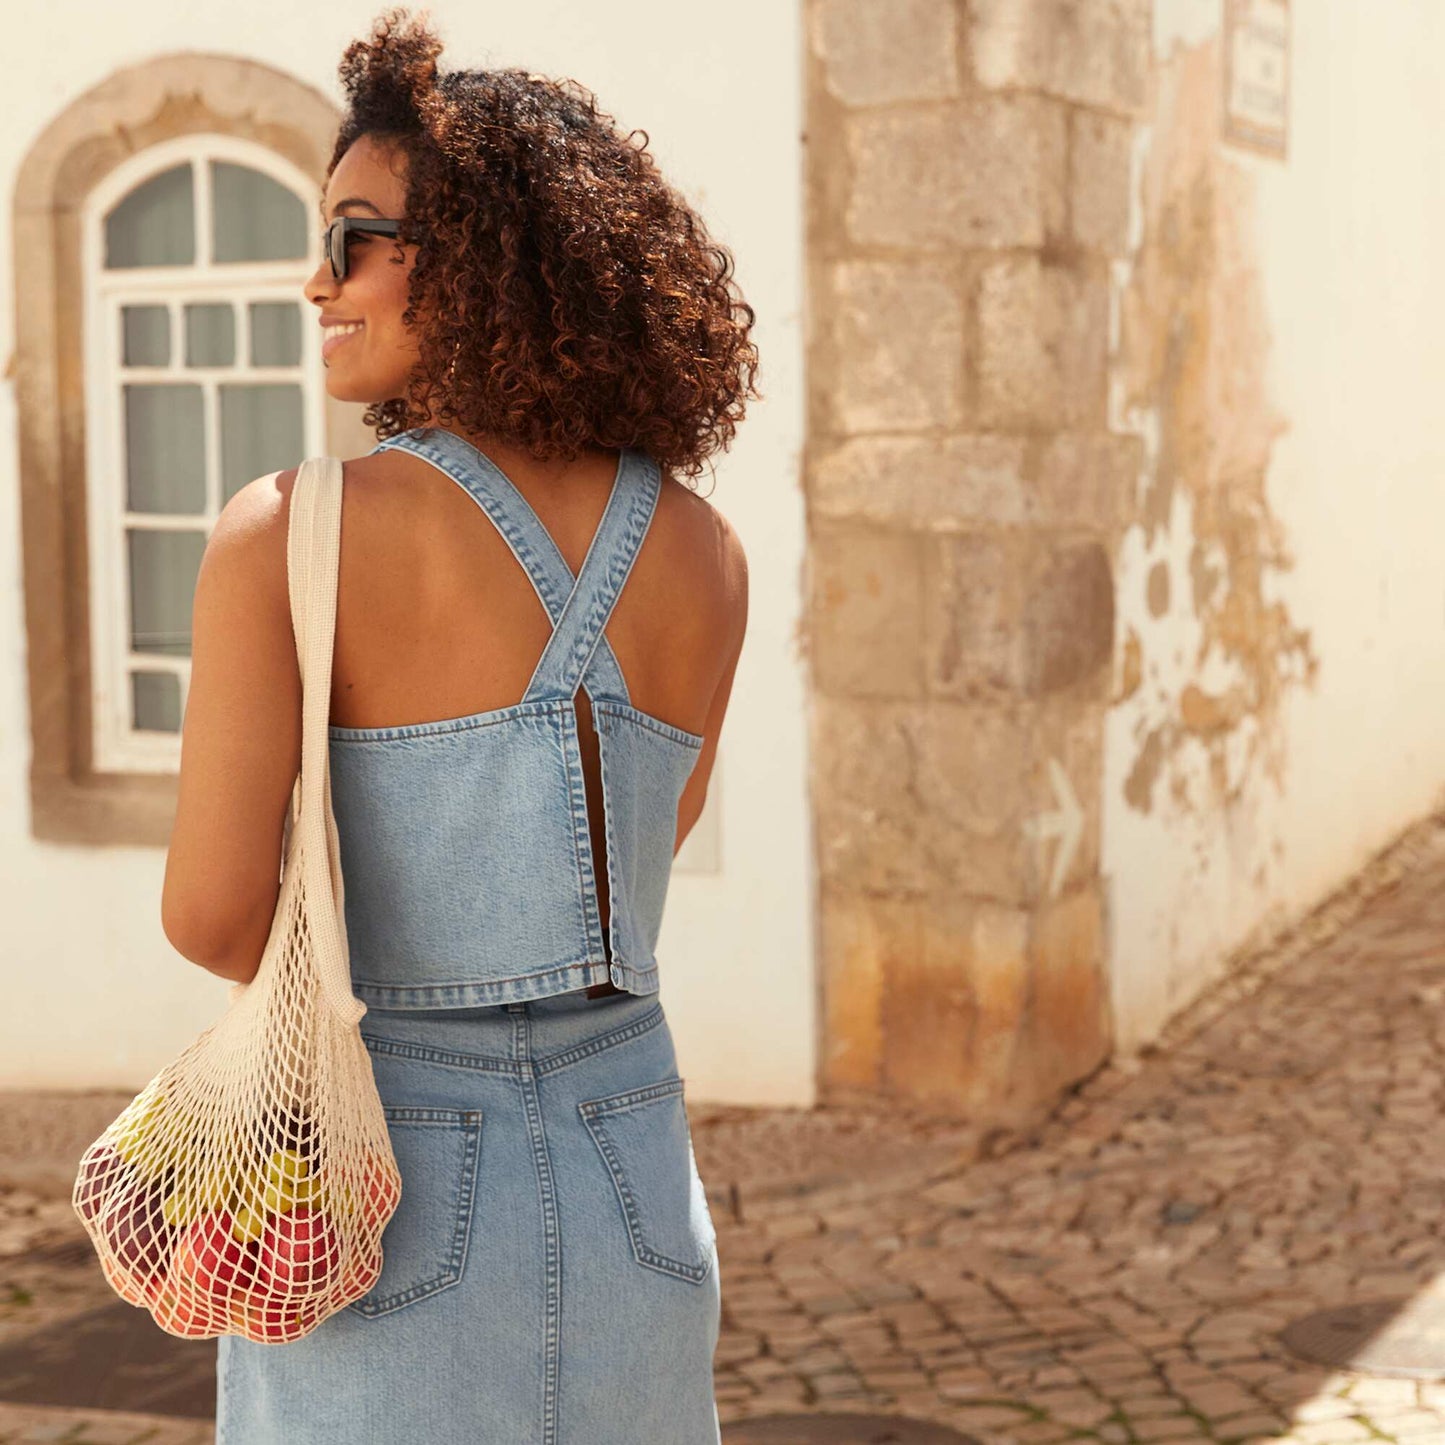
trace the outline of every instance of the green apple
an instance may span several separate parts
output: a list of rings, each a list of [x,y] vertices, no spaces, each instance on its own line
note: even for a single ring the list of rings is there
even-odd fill
[[[306,1159],[296,1150],[280,1149],[272,1152],[264,1175],[263,1206],[268,1214],[283,1214],[291,1212],[298,1204],[310,1204],[318,1196],[318,1181],[311,1173]]]
[[[231,1231],[233,1238],[244,1245],[260,1239],[264,1229],[265,1215],[263,1210],[244,1205],[235,1209]]]
[[[138,1096],[115,1121],[112,1141],[119,1155],[146,1177],[153,1177],[161,1172],[170,1159],[171,1151],[166,1145],[159,1127],[165,1116],[166,1107],[164,1094],[158,1089]]]

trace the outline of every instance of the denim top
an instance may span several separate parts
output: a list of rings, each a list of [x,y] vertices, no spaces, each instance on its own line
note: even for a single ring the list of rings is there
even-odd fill
[[[635,708],[604,629],[651,521],[660,492],[660,469],[646,453],[624,448],[610,499],[576,578],[524,496],[480,450],[445,428],[417,428],[380,442],[372,453],[397,448],[424,458],[462,486],[495,525],[530,578],[555,628],[520,702],[505,708],[436,721],[379,728],[329,727],[329,764],[344,883],[344,907],[354,993],[369,1006],[410,1009],[472,1007],[541,998],[608,981],[635,995],[659,991],[656,947],[671,870],[679,799],[705,739]],[[610,970],[604,948],[574,698],[580,682],[590,701],[600,756],[608,869]]]

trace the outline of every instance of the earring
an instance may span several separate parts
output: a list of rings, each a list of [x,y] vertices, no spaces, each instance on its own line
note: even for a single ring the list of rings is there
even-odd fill
[[[449,380],[453,377],[455,370],[457,357],[459,353],[460,345],[460,339],[458,339],[454,345],[452,357],[446,373]]]

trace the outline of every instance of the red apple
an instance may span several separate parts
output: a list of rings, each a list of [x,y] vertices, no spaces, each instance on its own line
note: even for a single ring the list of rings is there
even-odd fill
[[[106,1143],[96,1143],[82,1157],[72,1195],[72,1202],[80,1217],[87,1223],[94,1221],[118,1191],[125,1186],[126,1181],[134,1178],[133,1171],[115,1148]]]
[[[308,1321],[314,1319],[314,1308],[292,1301],[273,1300],[252,1291],[234,1295],[230,1312],[230,1330],[258,1342],[281,1343],[298,1339],[306,1332]]]
[[[153,1302],[168,1272],[178,1232],[161,1217],[161,1202],[167,1190],[162,1181],[151,1180],[126,1191],[101,1213],[98,1225],[104,1247],[113,1255],[116,1267],[131,1284],[139,1286],[146,1300]],[[108,1269],[107,1275],[114,1287],[132,1303],[140,1303],[131,1292],[124,1291]]]
[[[372,1153],[366,1160],[362,1184],[362,1218],[369,1225],[384,1225],[395,1211],[401,1196],[401,1182],[392,1165],[380,1156]]]
[[[268,1216],[260,1240],[258,1284],[268,1295],[298,1291],[308,1295],[323,1292],[328,1289],[340,1263],[340,1238],[334,1223],[329,1215],[310,1205],[298,1204],[288,1213]]]
[[[347,1303],[361,1297],[371,1290],[379,1278],[382,1270],[382,1260],[379,1256],[367,1259],[350,1261],[344,1268],[340,1290]]]
[[[154,1290],[144,1290],[127,1274],[118,1267],[107,1254],[102,1252],[99,1256],[103,1272],[107,1280],[118,1295],[128,1303],[140,1307],[146,1307],[152,1303],[155,1295],[159,1290],[161,1281],[156,1281]]]
[[[186,1338],[207,1338],[216,1336],[224,1330],[228,1321],[228,1309],[225,1299],[211,1300],[201,1295],[189,1284],[177,1276],[174,1268],[165,1280],[152,1305],[152,1313],[158,1325],[167,1332]]]
[[[206,1214],[185,1228],[177,1245],[171,1269],[171,1276],[190,1286],[201,1296],[222,1299],[246,1283],[246,1266],[251,1259],[243,1245],[233,1237],[233,1219],[228,1211],[220,1210]]]

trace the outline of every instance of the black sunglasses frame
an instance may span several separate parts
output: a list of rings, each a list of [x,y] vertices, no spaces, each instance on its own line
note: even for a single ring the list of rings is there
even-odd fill
[[[334,279],[343,280],[347,273],[347,259],[346,234],[348,230],[394,236],[399,232],[400,222],[393,220],[376,220],[348,217],[338,217],[329,224],[323,233],[323,251],[325,258],[330,264]]]

